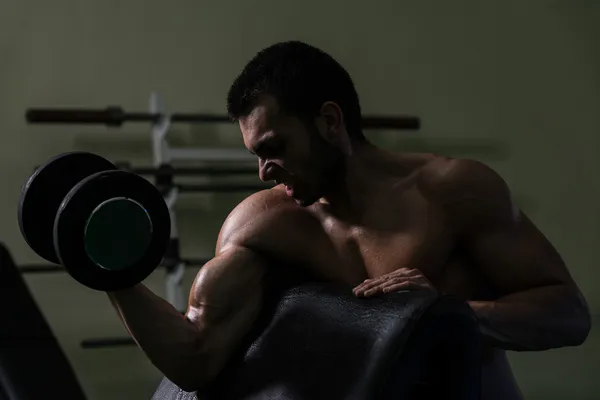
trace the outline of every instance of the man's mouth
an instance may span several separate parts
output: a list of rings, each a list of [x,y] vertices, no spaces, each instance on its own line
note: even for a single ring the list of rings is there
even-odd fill
[[[289,180],[291,179],[286,179],[286,177],[281,177],[280,175],[279,179],[274,180],[276,185],[283,185],[287,196],[293,197],[294,193],[294,184]]]
[[[275,184],[278,185],[282,184],[284,186],[286,195],[293,197],[293,191],[294,193],[293,187],[279,180],[275,180]]]
[[[285,189],[286,195],[290,196],[288,197],[293,197],[293,188],[289,187],[290,186],[285,185]]]

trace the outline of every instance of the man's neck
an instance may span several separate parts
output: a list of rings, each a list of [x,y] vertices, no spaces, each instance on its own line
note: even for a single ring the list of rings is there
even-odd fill
[[[372,170],[373,161],[381,154],[381,150],[368,142],[352,143],[352,152],[347,157],[345,161],[345,174],[335,185],[331,187],[331,191],[320,200],[321,203],[328,204],[332,212],[339,215],[353,216],[357,217],[362,214],[366,205],[366,200],[371,188],[375,182]]]

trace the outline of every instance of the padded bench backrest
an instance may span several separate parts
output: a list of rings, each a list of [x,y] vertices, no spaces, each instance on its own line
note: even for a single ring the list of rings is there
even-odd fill
[[[85,396],[73,370],[48,324],[44,318],[6,247],[0,242],[0,400],[37,400],[55,398],[62,398],[72,400],[84,400]]]

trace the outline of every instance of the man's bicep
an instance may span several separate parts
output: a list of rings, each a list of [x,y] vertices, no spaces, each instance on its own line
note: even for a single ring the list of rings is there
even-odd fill
[[[195,324],[199,331],[199,336],[203,343],[204,350],[215,369],[215,375],[224,366],[235,348],[249,331],[254,323],[261,307],[263,291],[263,278],[266,269],[266,265],[263,259],[252,251],[242,247],[230,246],[202,267],[194,282],[190,293],[189,304],[186,317]]]
[[[246,297],[251,296],[262,288],[262,280],[266,267],[264,259],[249,249],[237,246],[230,246],[203,266],[196,277],[190,293],[188,313],[194,313],[193,308],[209,308],[224,313]]]

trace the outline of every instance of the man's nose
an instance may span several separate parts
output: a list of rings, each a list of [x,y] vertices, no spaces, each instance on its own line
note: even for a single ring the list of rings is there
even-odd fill
[[[261,159],[259,161],[259,177],[262,181],[267,182],[273,179],[274,165]]]

